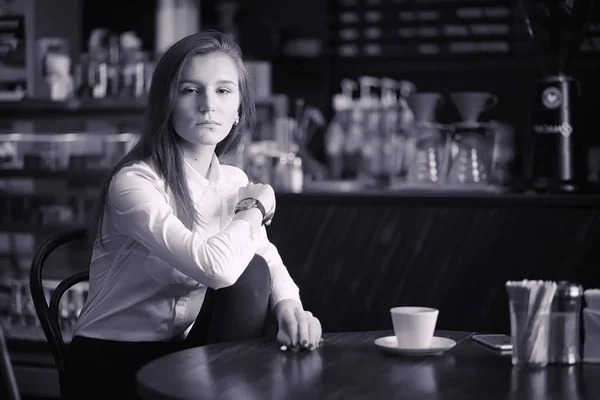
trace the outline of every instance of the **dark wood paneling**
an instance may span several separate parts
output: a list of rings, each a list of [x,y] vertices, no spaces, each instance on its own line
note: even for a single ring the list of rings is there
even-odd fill
[[[582,283],[586,287],[600,287],[600,245],[600,202],[597,197],[565,198],[540,198],[515,195],[482,199],[409,197],[387,198],[316,197],[312,199],[289,196],[279,196],[277,215],[269,229],[269,236],[278,248],[291,274],[299,285],[305,307],[319,316],[326,332],[385,329],[390,327],[389,307],[402,305],[425,305],[441,308],[437,328],[487,332],[509,332],[507,296],[503,284],[508,280],[531,279],[572,280]]]

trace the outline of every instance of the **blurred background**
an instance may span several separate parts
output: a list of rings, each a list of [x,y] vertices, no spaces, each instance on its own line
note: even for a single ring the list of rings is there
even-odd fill
[[[460,192],[496,194],[528,192],[530,116],[542,65],[529,34],[520,1],[507,0],[129,0],[0,0],[0,296],[0,313],[13,347],[29,339],[24,349],[44,340],[27,291],[27,275],[35,249],[53,233],[83,226],[108,170],[136,141],[154,66],[163,52],[178,39],[202,29],[216,29],[233,37],[242,48],[256,95],[258,122],[239,151],[223,160],[243,168],[253,180],[271,183],[278,194],[299,196],[318,193],[435,193]],[[598,181],[600,158],[596,97],[600,91],[600,7],[594,7],[570,72],[579,81],[578,128],[586,144],[580,157],[585,158],[585,179],[594,187]],[[52,254],[47,279],[49,294],[60,279],[86,266],[87,251],[80,245]],[[76,318],[87,289],[81,284],[66,299],[61,311],[66,332]],[[45,396],[57,388],[40,378],[31,395]]]

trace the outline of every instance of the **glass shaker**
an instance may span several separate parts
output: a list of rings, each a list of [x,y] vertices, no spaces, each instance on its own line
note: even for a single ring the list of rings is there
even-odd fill
[[[550,321],[549,362],[556,364],[574,364],[580,362],[580,318],[583,289],[580,285],[564,281],[560,281],[557,286],[552,305],[550,316]]]

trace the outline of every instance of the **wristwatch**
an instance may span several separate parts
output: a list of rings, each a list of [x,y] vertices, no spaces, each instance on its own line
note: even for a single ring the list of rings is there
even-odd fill
[[[262,203],[258,200],[254,198],[246,198],[239,201],[235,207],[234,214],[237,214],[238,212],[248,210],[252,208],[258,208],[263,216],[262,225],[270,225],[273,215],[273,213],[267,215],[264,207]]]

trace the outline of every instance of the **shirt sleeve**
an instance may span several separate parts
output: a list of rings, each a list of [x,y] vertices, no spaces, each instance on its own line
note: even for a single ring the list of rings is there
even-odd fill
[[[196,232],[190,231],[175,214],[167,199],[166,193],[160,186],[162,181],[150,168],[135,167],[123,169],[115,175],[109,187],[106,209],[116,228],[140,243],[156,256],[168,263],[180,272],[207,286],[215,289],[230,286],[236,282],[256,253],[256,229],[249,223],[239,220],[232,221],[227,227],[215,235],[209,236],[206,231],[200,229]]]
[[[268,265],[271,276],[271,293],[269,301],[271,309],[280,301],[286,299],[292,299],[297,301],[302,305],[299,293],[299,289],[291,277],[275,245],[270,242],[266,229],[263,225],[257,235],[256,244],[256,253],[264,258]],[[239,175],[239,186],[243,186],[247,185],[249,181],[247,175],[241,170],[236,168]]]
[[[264,225],[258,235],[257,253],[264,258],[268,265],[271,275],[271,284],[270,307],[273,308],[277,302],[286,299],[292,299],[297,301],[302,305],[299,293],[299,289],[291,277],[281,258],[276,246],[272,244],[268,238]]]

